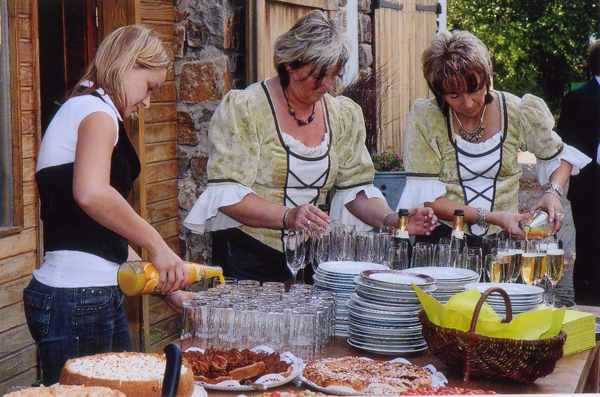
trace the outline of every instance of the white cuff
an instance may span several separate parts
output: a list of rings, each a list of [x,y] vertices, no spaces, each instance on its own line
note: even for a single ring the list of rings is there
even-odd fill
[[[404,208],[408,209],[423,206],[425,202],[434,202],[437,198],[446,194],[446,187],[444,183],[436,179],[419,179],[407,177],[406,184],[396,210],[397,212],[399,208]]]
[[[226,185],[209,185],[196,201],[189,213],[183,222],[183,225],[195,233],[200,234],[212,231],[221,230],[236,227],[242,224],[219,211],[220,207],[235,204],[239,202],[248,194],[254,193],[252,189],[240,184],[228,184]]]
[[[330,212],[330,217],[332,225],[338,225],[342,224],[349,225],[356,225],[356,231],[369,231],[373,229],[373,227],[356,217],[346,208],[346,204],[354,200],[361,191],[365,192],[367,198],[379,198],[385,201],[385,199],[381,191],[372,185],[368,185],[336,192],[332,200]]]
[[[544,185],[548,183],[551,175],[560,165],[562,160],[569,162],[572,166],[571,175],[577,175],[581,169],[593,160],[574,147],[565,144],[562,152],[558,157],[548,161],[537,160],[536,165],[536,172],[540,185]]]

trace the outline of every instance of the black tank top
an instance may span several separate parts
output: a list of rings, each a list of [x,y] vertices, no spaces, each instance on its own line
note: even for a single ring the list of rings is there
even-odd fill
[[[44,238],[44,251],[72,250],[85,252],[96,255],[112,262],[121,263],[127,260],[128,254],[128,241],[123,237],[95,221],[80,208],[73,196],[73,178],[74,162],[40,169],[36,174],[41,203],[41,211],[40,215],[43,222]],[[141,169],[141,164],[133,146],[126,133],[123,122],[119,120],[118,141],[113,150],[111,162],[110,185],[116,189],[124,198],[128,197],[131,191],[133,181],[139,176]],[[98,94],[94,93],[98,98],[102,99]]]

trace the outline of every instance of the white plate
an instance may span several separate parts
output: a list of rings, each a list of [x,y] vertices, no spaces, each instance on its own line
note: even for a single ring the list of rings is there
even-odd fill
[[[357,312],[370,313],[385,316],[390,316],[394,318],[417,318],[420,310],[405,311],[401,311],[387,310],[382,308],[381,305],[375,305],[375,307],[368,307],[362,306],[361,302],[357,302],[350,298],[346,303],[349,309],[352,309]]]
[[[280,353],[280,358],[292,365],[292,371],[288,377],[284,378],[278,374],[267,374],[257,379],[255,383],[264,384],[267,388],[267,389],[283,385],[290,382],[299,375],[301,374],[304,367],[304,363],[301,359],[296,357],[290,352]],[[210,384],[199,381],[195,381],[195,384],[206,389],[226,391],[252,391],[256,389],[251,386],[242,385],[237,381],[233,380],[229,380],[214,384]],[[253,351],[262,351],[273,354],[274,350],[266,346],[258,346],[250,350]],[[205,350],[193,347],[189,347],[186,351],[192,351],[194,350],[203,352]]]
[[[401,270],[368,270],[361,272],[360,276],[368,282],[369,281],[375,283],[387,288],[398,289],[408,289],[412,290],[412,283],[422,288],[426,286],[432,285],[436,282],[432,277]]]
[[[388,355],[393,355],[411,353],[419,352],[427,349],[427,345],[425,341],[423,341],[420,343],[412,346],[390,345],[372,343],[368,343],[359,341],[352,338],[348,338],[347,343],[352,346],[360,349],[372,352],[377,354]]]
[[[360,274],[363,270],[384,270],[389,269],[388,267],[380,264],[366,262],[348,261],[336,261],[334,262],[327,262],[321,263],[317,269],[317,272],[333,273],[342,274],[352,275],[356,275]]]
[[[418,267],[414,268],[407,269],[408,271],[429,276],[434,278],[438,281],[442,280],[447,281],[452,281],[467,280],[477,278],[479,278],[479,274],[471,270],[467,269],[447,267]]]
[[[374,301],[379,301],[390,302],[398,304],[400,303],[404,304],[408,304],[412,306],[414,311],[416,309],[415,305],[420,306],[420,302],[417,296],[415,295],[412,297],[400,297],[396,295],[388,295],[381,293],[375,293],[371,291],[360,288],[356,288],[356,294],[365,298]]]
[[[193,393],[191,397],[207,397],[208,395],[205,389],[201,386],[197,384],[195,384]]]
[[[544,290],[541,288],[536,286],[524,284],[510,283],[470,283],[465,285],[465,289],[477,288],[481,293],[485,292],[488,289],[494,287],[499,287],[505,290],[512,300],[513,295],[514,297],[521,296],[519,297],[542,295]],[[491,297],[494,296],[501,297],[501,294],[495,293],[489,296]]]
[[[399,304],[396,302],[375,302],[369,299],[359,296],[355,293],[350,295],[350,299],[358,304],[367,308],[384,311],[398,312],[409,313],[415,313],[418,315],[421,309],[421,305],[409,305]]]

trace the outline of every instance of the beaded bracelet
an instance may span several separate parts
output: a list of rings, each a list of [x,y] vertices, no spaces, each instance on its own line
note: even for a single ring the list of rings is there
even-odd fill
[[[392,225],[389,225],[389,218],[395,214],[396,213],[390,213],[386,215],[383,221],[383,227],[386,228],[390,227]]]
[[[561,200],[562,198],[561,196],[558,192],[553,189],[547,188],[544,192],[544,193],[548,193],[552,194]]]
[[[291,209],[289,207],[284,214],[283,219],[283,229],[286,230],[288,229],[287,224],[287,219],[288,213],[289,213]]]
[[[488,223],[485,220],[485,209],[481,208],[477,208],[477,224],[480,228],[485,229],[489,228],[488,227]]]

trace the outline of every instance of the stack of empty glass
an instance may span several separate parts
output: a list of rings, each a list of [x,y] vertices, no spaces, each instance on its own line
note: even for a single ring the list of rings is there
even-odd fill
[[[183,306],[181,340],[182,346],[205,349],[209,347],[224,349],[250,349],[261,345],[270,347],[277,352],[288,351],[304,360],[310,360],[323,356],[332,344],[334,333],[333,320],[335,316],[336,303],[334,295],[327,291],[315,290],[309,285],[293,285],[289,292],[284,292],[284,285],[280,283],[265,283],[261,286],[258,282],[243,280],[236,285],[221,285],[199,293],[197,299],[184,302]]]

